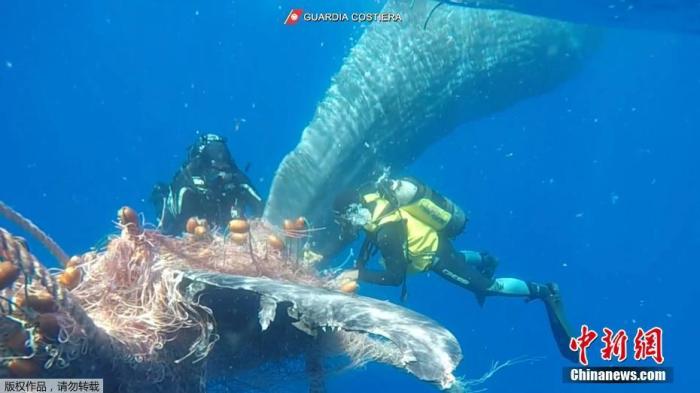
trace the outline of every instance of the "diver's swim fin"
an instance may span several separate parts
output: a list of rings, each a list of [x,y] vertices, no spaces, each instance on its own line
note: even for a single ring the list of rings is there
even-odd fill
[[[576,363],[578,359],[577,353],[569,349],[569,343],[573,335],[565,315],[559,288],[557,284],[551,283],[544,285],[533,283],[528,283],[532,298],[539,298],[543,300],[546,309],[551,330],[559,351],[564,358]]]
[[[578,362],[578,357],[577,353],[569,349],[569,343],[573,335],[565,315],[560,293],[559,288],[557,284],[552,283],[548,285],[551,293],[543,298],[546,308],[551,330],[558,348],[563,357],[574,363]]]

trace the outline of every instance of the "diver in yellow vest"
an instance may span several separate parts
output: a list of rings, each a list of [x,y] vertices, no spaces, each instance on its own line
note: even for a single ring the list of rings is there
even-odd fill
[[[498,261],[486,252],[465,251],[461,252],[455,250],[450,240],[463,231],[467,221],[464,212],[452,202],[413,178],[396,179],[381,179],[375,183],[339,194],[334,204],[334,211],[343,230],[343,237],[355,237],[361,228],[366,234],[355,268],[342,273],[338,280],[357,280],[375,284],[396,286],[403,285],[402,300],[406,294],[405,278],[407,274],[419,272],[432,271],[449,281],[473,292],[482,306],[486,296],[500,296],[521,297],[528,300],[541,299],[546,306],[551,328],[560,351],[565,358],[576,361],[575,353],[568,349],[571,333],[565,318],[557,284],[541,284],[514,278],[493,278]],[[377,250],[382,253],[384,270],[372,270],[365,266]]]

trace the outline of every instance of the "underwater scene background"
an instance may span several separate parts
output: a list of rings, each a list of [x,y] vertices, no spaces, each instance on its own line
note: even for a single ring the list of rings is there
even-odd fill
[[[559,283],[571,323],[628,330],[662,326],[666,364],[674,369],[674,383],[653,385],[563,384],[560,370],[567,365],[553,345],[542,305],[504,298],[489,298],[482,309],[472,295],[431,274],[410,278],[407,306],[434,319],[456,334],[465,356],[456,374],[476,379],[494,362],[527,355],[544,359],[503,369],[483,386],[492,391],[570,391],[575,392],[688,391],[700,382],[695,364],[700,234],[700,177],[700,135],[700,35],[634,30],[606,29],[600,46],[574,77],[547,94],[527,99],[501,112],[465,125],[434,145],[406,170],[464,207],[471,215],[467,230],[455,243],[460,248],[487,250],[500,259],[498,274]],[[343,12],[378,11],[383,4],[371,1],[221,2],[77,2],[5,1],[0,4],[0,142],[3,166],[0,198],[34,221],[71,253],[87,250],[114,229],[115,211],[125,203],[146,213],[146,222],[157,222],[149,197],[153,184],[170,179],[199,131],[225,135],[239,167],[247,166],[257,188],[265,195],[280,161],[295,145],[343,59],[365,26],[358,23],[282,25],[291,7]],[[435,391],[432,387],[390,367],[371,364],[366,369],[334,374],[328,380],[329,392],[374,391]],[[399,289],[363,285],[359,293],[399,303]],[[292,379],[278,391],[304,390],[304,382]],[[52,259],[31,240],[32,249],[46,264]],[[592,365],[607,365],[591,351]],[[1,226],[20,232],[4,221]]]

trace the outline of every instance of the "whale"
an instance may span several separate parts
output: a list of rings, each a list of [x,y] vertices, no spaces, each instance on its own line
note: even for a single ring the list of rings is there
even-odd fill
[[[264,212],[264,219],[277,224],[288,217],[305,216],[314,226],[327,228],[317,234],[319,249],[329,255],[338,238],[331,210],[332,201],[340,191],[374,179],[386,168],[399,171],[420,156],[429,146],[461,125],[505,109],[519,101],[551,91],[575,74],[599,42],[599,35],[594,28],[503,10],[440,6],[435,1],[417,2],[388,0],[381,12],[401,15],[401,22],[375,22],[369,25],[344,60],[295,148],[284,157],[274,176]]]
[[[582,23],[611,28],[638,29],[678,33],[696,34],[700,33],[700,0],[620,0],[616,1],[608,0],[441,0],[439,6],[448,5],[476,8],[509,10],[522,13],[578,23]]]

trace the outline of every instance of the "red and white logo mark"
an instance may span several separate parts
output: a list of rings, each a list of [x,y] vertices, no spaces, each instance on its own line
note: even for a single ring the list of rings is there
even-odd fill
[[[293,25],[297,23],[302,17],[303,13],[303,9],[292,9],[288,15],[284,22],[285,25]]]

